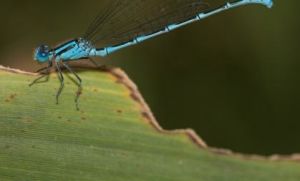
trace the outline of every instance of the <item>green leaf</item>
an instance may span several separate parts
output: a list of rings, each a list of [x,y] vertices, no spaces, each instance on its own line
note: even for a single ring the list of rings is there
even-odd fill
[[[77,85],[67,77],[72,75],[66,74],[66,82],[59,105],[55,105],[55,95],[59,86],[59,82],[56,75],[52,74],[49,82],[42,84],[37,84],[32,87],[27,86],[37,75],[0,67],[0,181],[11,180],[25,181],[30,180],[55,180],[124,181],[178,181],[232,181],[236,180],[263,181],[267,180],[278,181],[300,181],[300,168],[299,155],[282,157],[278,156],[264,157],[238,154],[227,151],[210,148],[191,130],[171,131],[165,131],[160,128],[134,85],[120,69],[105,70],[83,70],[79,73],[84,82],[84,87],[80,102],[80,111],[76,111],[74,101]],[[217,136],[223,136],[216,133]]]

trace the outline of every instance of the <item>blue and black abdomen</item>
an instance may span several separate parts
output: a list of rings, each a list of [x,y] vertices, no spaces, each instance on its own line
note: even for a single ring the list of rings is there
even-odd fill
[[[87,32],[85,36],[86,39],[93,44],[97,45],[100,41],[101,48],[91,50],[90,56],[106,56],[123,48],[134,45],[157,36],[168,32],[196,21],[198,21],[220,12],[240,6],[250,4],[261,4],[271,8],[273,3],[272,0],[237,0],[232,2],[228,2],[216,8],[209,8],[208,3],[204,0],[165,0],[168,6],[165,6],[164,1],[155,6],[147,13],[143,13],[139,10],[137,11],[145,15],[141,17],[134,14],[136,13],[135,9],[125,8],[123,9],[117,9],[124,4],[118,0],[119,4],[113,4],[117,6],[116,9],[112,10],[108,20],[97,18]],[[131,23],[130,19],[124,20],[125,12],[122,11],[130,10],[130,18],[134,18]],[[137,1],[143,5],[142,7],[148,7],[151,1],[144,0],[146,1]],[[139,5],[132,3],[130,3],[133,7]],[[122,12],[115,13],[119,10]],[[100,23],[96,20],[102,21]],[[131,0],[135,2],[136,0]]]

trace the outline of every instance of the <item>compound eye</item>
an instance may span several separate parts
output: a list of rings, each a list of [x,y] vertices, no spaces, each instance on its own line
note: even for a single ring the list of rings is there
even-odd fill
[[[49,47],[46,45],[41,45],[40,47],[40,51],[44,57],[49,51]]]

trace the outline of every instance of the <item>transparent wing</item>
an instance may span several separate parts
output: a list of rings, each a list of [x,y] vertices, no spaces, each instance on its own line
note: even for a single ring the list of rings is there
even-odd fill
[[[182,22],[194,17],[199,13],[208,10],[209,7],[205,0],[109,0],[101,12],[94,20],[83,37],[90,41],[98,47],[112,46],[129,41],[136,37],[143,35],[148,35],[164,28],[170,24]]]

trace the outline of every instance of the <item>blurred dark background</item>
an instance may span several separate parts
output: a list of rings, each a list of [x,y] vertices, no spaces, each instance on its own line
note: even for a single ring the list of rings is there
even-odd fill
[[[134,80],[162,126],[167,129],[193,128],[210,146],[228,148],[239,152],[250,153],[268,154],[277,153],[286,154],[300,151],[300,58],[299,54],[300,40],[299,36],[300,28],[299,13],[300,1],[292,0],[288,1],[276,1],[272,10],[259,5],[246,6],[225,12],[138,45],[118,52],[104,59],[97,59],[109,65],[121,67]],[[40,66],[32,60],[32,52],[35,47],[42,43],[54,45],[82,34],[101,6],[101,0],[76,0],[63,2],[58,0],[47,1],[29,0],[25,1],[9,0],[3,0],[0,9],[1,18],[0,39],[0,64],[7,66],[33,71]]]

